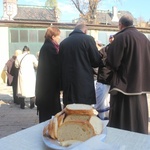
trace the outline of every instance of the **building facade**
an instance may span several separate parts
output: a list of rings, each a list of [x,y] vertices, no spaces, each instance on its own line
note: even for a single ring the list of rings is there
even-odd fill
[[[1,20],[0,23],[0,42],[1,40],[0,49],[0,72],[1,74],[4,67],[4,66],[7,61],[14,53],[16,49],[18,49],[22,50],[25,45],[27,45],[30,49],[32,54],[36,55],[36,54],[40,49],[44,41],[44,38],[45,32],[47,28],[48,27],[52,25],[59,27],[61,31],[61,41],[69,35],[76,25],[72,23],[68,24],[64,23],[41,22],[33,22],[11,21],[7,21]],[[112,35],[118,32],[118,26],[104,25],[87,25],[89,30],[88,34],[94,36],[95,40],[99,40],[103,42],[101,43],[107,44],[109,43],[108,39],[110,35]],[[150,39],[150,28],[137,28],[142,32]],[[2,80],[0,77],[0,82],[2,82]]]
[[[0,74],[2,74],[3,69],[8,59],[14,54],[15,50],[19,49],[22,50],[25,45],[29,47],[31,51],[32,54],[36,55],[36,53],[41,50],[40,49],[44,41],[44,38],[45,32],[47,28],[48,27],[52,25],[59,27],[61,31],[61,41],[68,36],[75,26],[75,23],[59,23],[58,20],[57,12],[53,9],[48,8],[44,7],[34,6],[25,6],[19,5],[17,4],[17,0],[3,0],[3,16],[0,21],[0,42],[1,40],[0,49]],[[124,12],[117,11],[116,7],[113,7],[111,12],[102,11],[98,11],[97,16],[98,18],[99,16],[99,21],[100,21],[98,25],[92,25],[88,24],[88,30],[89,28],[88,34],[93,36],[95,40],[99,40],[105,45],[109,43],[108,38],[109,40],[109,36],[114,34],[119,31],[118,30],[118,20],[123,14],[130,13],[128,12],[122,11]],[[150,28],[137,28],[142,32],[150,39]],[[2,77],[0,77],[0,82],[3,82]]]
[[[1,20],[5,20],[22,21],[36,21],[53,22],[57,22],[58,20],[57,10],[55,8],[51,8],[44,6],[40,6],[24,5],[19,5],[17,4],[17,0],[3,0],[3,15],[1,19]]]

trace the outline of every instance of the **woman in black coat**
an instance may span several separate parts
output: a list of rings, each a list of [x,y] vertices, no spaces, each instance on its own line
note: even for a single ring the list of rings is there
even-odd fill
[[[49,119],[58,112],[61,111],[60,96],[60,87],[59,76],[60,78],[59,71],[59,62],[58,58],[59,46],[58,44],[60,39],[60,30],[56,27],[49,27],[45,35],[45,41],[42,47],[41,48],[39,55],[39,62],[37,70],[36,87],[36,100],[37,110],[39,113],[39,122],[41,122],[45,121]]]

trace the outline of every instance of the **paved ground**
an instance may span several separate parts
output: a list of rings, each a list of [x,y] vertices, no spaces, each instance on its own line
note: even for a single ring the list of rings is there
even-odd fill
[[[24,129],[34,125],[38,123],[38,118],[36,108],[31,109],[28,107],[24,109],[20,109],[19,105],[14,104],[13,102],[12,95],[12,91],[11,87],[9,87],[4,84],[0,84],[0,138],[4,137],[8,135]],[[27,98],[26,102],[27,100],[26,104],[29,105],[29,101]]]
[[[4,137],[11,134],[24,129],[32,126],[36,124],[38,124],[38,118],[36,108],[32,109],[31,109],[28,107],[24,109],[20,109],[19,105],[17,105],[13,103],[12,94],[12,88],[7,86],[5,85],[7,84],[0,84],[0,138]],[[26,105],[29,105],[29,100],[27,99]],[[149,101],[149,109],[150,107],[150,99],[149,97],[148,103]],[[149,123],[149,132],[150,130],[150,121]],[[149,117],[150,115],[150,110],[149,112]],[[150,97],[150,95],[148,96]]]

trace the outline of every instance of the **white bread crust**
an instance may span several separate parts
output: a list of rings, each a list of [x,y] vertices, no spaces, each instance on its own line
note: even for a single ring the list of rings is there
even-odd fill
[[[91,105],[81,104],[69,104],[60,112],[55,115],[50,121],[47,127],[45,127],[43,131],[43,135],[45,136],[48,134],[53,139],[57,139],[61,146],[67,146],[72,144],[75,142],[80,141],[84,141],[96,135],[101,134],[103,127],[102,121],[95,115],[95,109],[93,109]]]

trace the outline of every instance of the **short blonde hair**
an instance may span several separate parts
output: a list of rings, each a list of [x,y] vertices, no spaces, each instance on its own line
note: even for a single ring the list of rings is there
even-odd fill
[[[22,50],[15,50],[14,56],[16,56],[16,57],[21,54],[22,54]]]
[[[51,40],[53,36],[56,36],[60,34],[60,31],[58,27],[48,27],[46,32],[45,35],[45,39],[50,39]]]

